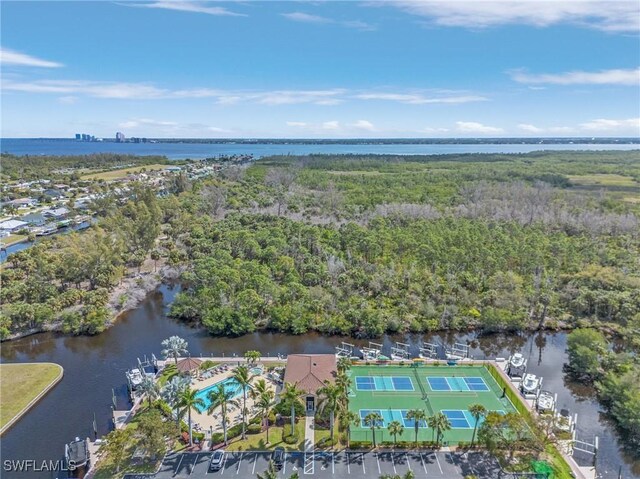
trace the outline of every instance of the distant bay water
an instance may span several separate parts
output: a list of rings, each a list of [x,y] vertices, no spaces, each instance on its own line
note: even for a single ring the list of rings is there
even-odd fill
[[[81,142],[70,139],[0,139],[0,152],[18,155],[77,155],[99,153],[114,153],[140,155],[163,155],[172,160],[191,159],[199,159],[221,155],[250,154],[257,158],[273,155],[340,154],[383,154],[406,155],[427,155],[477,153],[522,153],[547,150],[578,150],[582,151],[615,150],[625,151],[640,149],[640,145],[636,143],[510,143],[449,143],[445,144],[411,143],[390,144],[368,143],[333,143],[329,144],[301,143],[196,143],[183,142],[132,143],[98,142]]]

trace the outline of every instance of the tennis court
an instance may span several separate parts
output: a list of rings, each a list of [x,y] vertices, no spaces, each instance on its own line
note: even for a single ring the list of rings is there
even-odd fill
[[[350,371],[352,382],[349,407],[361,420],[360,426],[351,428],[351,441],[372,441],[371,429],[364,419],[371,411],[380,414],[382,421],[376,426],[376,442],[394,441],[387,428],[391,421],[399,421],[405,428],[404,434],[398,436],[398,441],[414,441],[414,421],[407,418],[409,411],[415,409],[424,410],[428,418],[438,412],[445,414],[451,423],[452,429],[444,433],[444,441],[453,444],[470,441],[476,421],[468,410],[472,404],[482,404],[488,411],[515,412],[515,408],[484,365],[458,365],[454,366],[440,365],[409,364],[407,365],[377,365],[353,366]],[[434,441],[434,431],[427,427],[426,420],[419,423],[418,441]]]

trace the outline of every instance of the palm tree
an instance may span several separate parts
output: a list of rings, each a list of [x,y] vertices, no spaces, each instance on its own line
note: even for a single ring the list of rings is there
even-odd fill
[[[345,373],[351,367],[352,363],[350,358],[344,357],[339,357],[337,361],[337,368],[338,372]]]
[[[335,414],[341,406],[341,398],[343,390],[338,385],[332,384],[328,381],[325,381],[325,385],[316,392],[322,397],[318,405],[318,409],[321,413],[325,409],[329,411],[330,427],[330,436],[331,442],[333,445],[334,425]]]
[[[407,412],[407,419],[414,421],[415,441],[416,445],[418,444],[418,437],[420,422],[427,420],[427,415],[424,410],[420,409],[412,409]]]
[[[246,404],[247,394],[247,390],[251,385],[251,381],[254,376],[250,374],[249,369],[246,365],[241,365],[236,368],[232,376],[234,380],[235,380],[242,389],[243,395],[242,418],[243,423],[242,426],[242,440],[246,439],[246,417],[247,411]]]
[[[262,354],[258,351],[254,350],[250,350],[245,352],[244,357],[247,361],[247,363],[252,364],[256,363],[260,358]]]
[[[138,389],[141,393],[146,394],[148,401],[148,408],[151,408],[152,401],[158,398],[160,393],[159,388],[157,384],[154,379],[150,377],[145,375],[142,380],[142,382],[138,385]]]
[[[268,386],[265,379],[261,378],[261,379],[257,380],[255,384],[252,385],[249,394],[252,399],[257,399],[263,394],[268,391]]]
[[[443,435],[444,431],[451,429],[451,425],[447,417],[443,413],[439,412],[432,416],[428,418],[428,425],[437,433],[436,440],[436,445],[439,446],[440,445],[440,441]]]
[[[268,467],[266,471],[262,474],[258,473],[256,475],[257,479],[277,479],[278,477],[278,472],[273,462],[274,461],[269,461]]]
[[[232,390],[225,389],[224,385],[220,384],[208,393],[208,398],[211,404],[207,411],[208,414],[212,414],[216,408],[220,407],[223,431],[224,443],[226,447],[228,441],[227,434],[227,408],[229,404],[240,405],[237,401],[233,399],[235,394]]]
[[[162,355],[166,358],[171,357],[175,358],[174,359],[176,365],[178,356],[184,353],[188,353],[188,343],[183,339],[178,336],[172,336],[167,339],[163,340],[161,344],[164,349],[162,351]]]
[[[281,399],[286,402],[290,403],[291,411],[291,428],[292,434],[294,434],[295,428],[295,406],[301,403],[300,397],[304,394],[304,391],[298,389],[295,384],[289,383],[285,383],[284,390],[281,394]]]
[[[371,412],[366,415],[363,421],[365,426],[370,428],[372,431],[372,437],[373,447],[376,448],[375,430],[380,428],[383,421],[382,416],[377,412]]]
[[[197,396],[197,390],[188,388],[183,390],[180,394],[179,398],[179,402],[180,406],[186,408],[188,413],[189,433],[189,442],[192,446],[192,429],[191,412],[193,408],[203,409],[205,405],[203,399]]]
[[[269,421],[268,417],[272,407],[274,404],[273,400],[274,398],[274,392],[269,390],[262,393],[256,402],[256,405],[261,412],[262,413],[263,423],[266,423],[266,444],[269,445]]]
[[[175,408],[177,425],[179,426],[180,417],[179,406],[179,400],[181,392],[189,387],[190,383],[189,378],[174,376],[165,384],[160,393],[163,400],[172,407]]]
[[[345,430],[346,434],[347,442],[347,449],[349,448],[350,442],[350,435],[351,425],[358,426],[360,425],[360,416],[354,412],[349,410],[345,410],[341,412],[339,418],[339,422],[341,429]]]
[[[397,440],[397,434],[402,435],[404,431],[404,426],[398,421],[391,421],[388,425],[387,429],[388,429],[389,433],[394,437],[394,445],[396,444]]]
[[[339,372],[336,377],[335,384],[340,388],[341,392],[341,406],[343,410],[348,410],[349,395],[349,389],[352,383],[351,379],[343,372]]]
[[[480,418],[482,418],[486,415],[487,411],[485,407],[481,404],[475,404],[469,405],[469,410],[472,416],[474,417],[475,421],[474,427],[471,444],[473,446],[475,439],[477,429]]]

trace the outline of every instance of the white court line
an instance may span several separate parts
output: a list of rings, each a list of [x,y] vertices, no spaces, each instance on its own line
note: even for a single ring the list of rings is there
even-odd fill
[[[407,453],[405,451],[405,459],[406,459],[409,470],[412,471],[412,469],[409,458]]]
[[[394,472],[394,474],[397,474],[397,472],[395,464],[394,457],[393,453],[390,454],[391,457],[391,461],[393,466]]]
[[[256,453],[255,452],[253,466],[252,471],[252,475],[256,474],[255,473],[255,468],[257,461],[258,454]]]
[[[182,454],[180,458],[179,462],[176,468],[174,476],[177,475],[178,472],[182,461],[184,458],[184,454]]]
[[[379,460],[378,454],[376,452],[376,458],[379,474],[381,474],[381,470]]]
[[[240,459],[239,457],[236,473],[237,475],[239,472],[240,467],[243,457],[244,452],[241,452]]]
[[[441,467],[437,453],[438,452],[434,452],[434,454],[436,458],[437,463],[440,470],[441,474],[443,474],[443,471]]]
[[[425,464],[423,454],[421,453],[419,453],[422,465],[425,472],[425,475],[428,475],[427,469]]]

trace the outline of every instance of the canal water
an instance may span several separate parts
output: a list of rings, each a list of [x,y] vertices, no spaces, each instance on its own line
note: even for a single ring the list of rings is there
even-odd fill
[[[187,339],[192,356],[240,356],[247,350],[259,350],[265,355],[295,353],[330,353],[342,339],[311,334],[297,336],[263,333],[257,333],[237,338],[213,338],[206,331],[166,318],[167,308],[179,288],[164,285],[153,293],[137,308],[122,316],[116,325],[100,335],[89,337],[73,337],[50,333],[43,333],[2,344],[1,362],[56,362],[64,367],[64,378],[51,392],[3,436],[0,447],[3,466],[7,460],[32,459],[37,461],[61,459],[65,443],[76,437],[91,437],[93,433],[93,416],[95,412],[99,436],[110,431],[112,387],[116,396],[119,410],[129,406],[124,372],[137,364],[137,358],[154,353],[159,356],[162,340],[174,334]],[[558,406],[578,414],[578,430],[580,438],[591,440],[595,435],[599,435],[601,448],[598,458],[598,469],[603,479],[616,479],[621,465],[625,478],[640,477],[640,462],[633,463],[624,454],[613,429],[601,412],[590,388],[566,381],[561,365],[566,362],[566,333],[543,333],[518,336],[495,335],[478,337],[474,334],[413,335],[383,338],[386,351],[397,340],[409,343],[414,349],[421,340],[436,342],[471,341],[473,356],[478,359],[508,356],[511,352],[522,351],[529,359],[529,371],[544,378],[543,388],[558,393]],[[54,478],[63,476],[56,472],[20,473],[1,470],[1,478]],[[358,345],[366,345],[366,341],[348,340]]]

